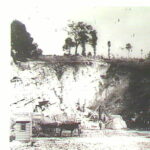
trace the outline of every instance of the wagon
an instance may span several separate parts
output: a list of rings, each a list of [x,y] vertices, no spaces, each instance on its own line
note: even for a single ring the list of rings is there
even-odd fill
[[[80,122],[70,121],[65,121],[61,122],[57,122],[47,123],[42,123],[42,122],[32,128],[33,137],[34,136],[36,136],[37,137],[41,135],[48,134],[50,136],[62,136],[62,131],[65,130],[70,130],[71,132],[71,136],[73,136],[73,132],[76,128],[78,131],[78,135],[79,137],[81,132],[80,125],[81,123]]]

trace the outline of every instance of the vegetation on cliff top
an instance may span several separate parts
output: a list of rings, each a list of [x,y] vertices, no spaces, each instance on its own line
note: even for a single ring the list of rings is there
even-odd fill
[[[39,46],[35,43],[33,43],[33,39],[30,34],[29,31],[28,33],[24,24],[17,20],[14,20],[11,24],[11,55],[13,58],[14,62],[18,61],[16,60],[23,61],[27,61],[27,58],[35,58],[42,54],[42,50],[37,47]]]

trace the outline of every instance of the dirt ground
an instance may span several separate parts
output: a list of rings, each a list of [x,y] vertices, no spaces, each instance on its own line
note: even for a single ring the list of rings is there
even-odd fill
[[[33,137],[32,142],[27,143],[23,143],[16,141],[11,141],[10,146],[11,150],[27,150],[25,149],[32,150],[150,150],[150,131],[146,131],[118,130],[100,130],[94,129],[96,130],[83,130],[81,135],[79,136],[69,137],[70,133],[64,133],[64,137],[34,138]]]

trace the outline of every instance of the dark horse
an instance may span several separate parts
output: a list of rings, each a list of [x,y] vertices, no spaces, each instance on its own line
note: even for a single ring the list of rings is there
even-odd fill
[[[71,132],[71,137],[73,135],[73,131],[76,129],[78,129],[78,135],[80,136],[81,131],[80,128],[80,124],[82,123],[78,122],[70,121],[67,121],[60,123],[58,127],[59,129],[60,127],[60,137],[62,135],[62,131],[65,130],[70,130]]]

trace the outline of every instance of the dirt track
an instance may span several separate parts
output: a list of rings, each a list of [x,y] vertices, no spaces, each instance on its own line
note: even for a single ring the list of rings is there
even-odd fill
[[[33,141],[33,146],[31,146],[31,143],[24,143],[16,144],[16,147],[15,145],[15,141],[11,143],[11,149],[14,150],[26,150],[24,149],[33,150],[149,150],[150,148],[150,132],[134,131],[125,131],[105,130],[84,130],[80,137],[74,136],[76,137],[71,137],[51,138],[34,138]]]

